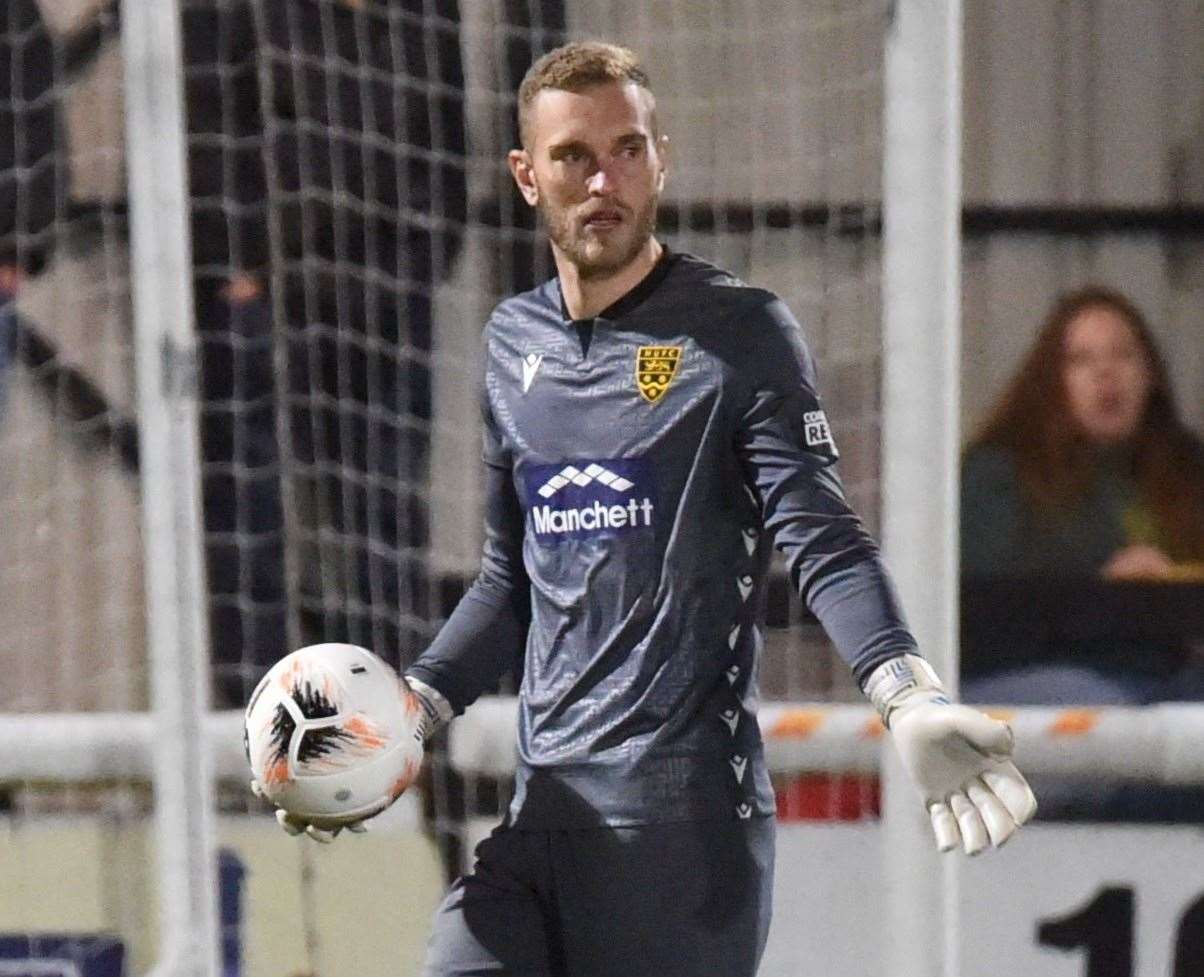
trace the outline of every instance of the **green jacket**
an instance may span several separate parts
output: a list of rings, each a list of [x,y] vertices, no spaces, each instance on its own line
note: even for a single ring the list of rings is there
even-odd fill
[[[1101,452],[1095,477],[1076,508],[1049,514],[1038,511],[1023,496],[1015,460],[1008,450],[991,446],[972,448],[963,458],[961,489],[961,566],[964,581],[1017,578],[1046,582],[1051,585],[1098,582],[1101,569],[1118,548],[1137,542],[1160,545],[1151,518],[1142,506],[1124,454]],[[1059,636],[1055,625],[1034,621],[1016,621],[1016,633],[991,635],[990,629],[963,627],[962,669],[967,678],[1031,664],[1050,663],[1084,665],[1117,676],[1168,677],[1184,663],[1184,647],[1173,642],[1100,638],[1073,641]],[[1018,642],[1016,634],[1028,636]]]

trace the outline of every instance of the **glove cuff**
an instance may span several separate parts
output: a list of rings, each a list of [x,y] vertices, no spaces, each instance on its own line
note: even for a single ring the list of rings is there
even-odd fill
[[[890,729],[891,717],[898,708],[915,695],[919,695],[926,701],[946,703],[950,701],[944,688],[935,672],[926,660],[914,654],[905,654],[887,661],[877,667],[866,680],[864,691],[880,715],[885,726]]]
[[[421,706],[423,715],[420,720],[420,731],[424,741],[429,740],[439,729],[453,718],[454,710],[450,703],[440,692],[414,677],[407,675],[403,679]]]

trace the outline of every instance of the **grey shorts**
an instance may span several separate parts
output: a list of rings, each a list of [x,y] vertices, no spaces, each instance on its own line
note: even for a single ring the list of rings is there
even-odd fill
[[[740,821],[708,821],[552,831],[500,828],[477,847],[474,871],[456,882],[436,913],[423,977],[467,977],[474,974],[522,977],[754,977],[764,947],[770,919],[774,853],[774,820],[763,817]]]

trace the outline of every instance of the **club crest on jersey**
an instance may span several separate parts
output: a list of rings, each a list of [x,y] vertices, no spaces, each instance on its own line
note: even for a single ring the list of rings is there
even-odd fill
[[[550,466],[532,466],[524,468],[525,503],[534,537],[541,544],[557,543],[562,540],[616,535],[653,526],[656,495],[650,466],[642,458],[594,460],[577,460]]]
[[[675,377],[683,348],[672,346],[643,346],[638,349],[636,363],[636,381],[639,392],[649,403],[657,403],[663,396]]]

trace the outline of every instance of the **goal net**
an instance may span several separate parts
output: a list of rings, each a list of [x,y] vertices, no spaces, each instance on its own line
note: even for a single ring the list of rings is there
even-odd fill
[[[239,709],[265,668],[291,648],[325,638],[364,644],[402,668],[418,654],[475,573],[480,538],[479,436],[475,389],[479,332],[492,303],[551,275],[549,255],[501,160],[515,140],[514,89],[532,58],[567,38],[606,37],[645,55],[673,151],[661,218],[663,239],[780,293],[797,315],[817,356],[849,494],[872,528],[878,524],[879,276],[878,215],[885,0],[727,0],[709,4],[520,0],[180,0],[199,422],[205,601],[214,709]],[[4,541],[0,549],[0,735],[31,746],[0,775],[1,959],[54,960],[65,974],[142,973],[155,961],[156,902],[146,752],[156,733],[147,659],[145,580],[172,568],[143,566],[129,209],[154,205],[127,198],[120,31],[115,4],[99,0],[10,0],[0,20],[0,498]],[[508,767],[482,761],[478,743],[463,765],[438,741],[423,785],[381,820],[375,838],[323,852],[287,840],[246,792],[234,716],[217,715],[222,955],[227,974],[351,973],[367,953],[412,972],[441,886],[508,803]],[[761,691],[767,700],[853,699],[853,685],[783,585],[775,586]],[[853,762],[848,773],[780,777],[782,817],[869,819],[877,802],[872,772]]]

